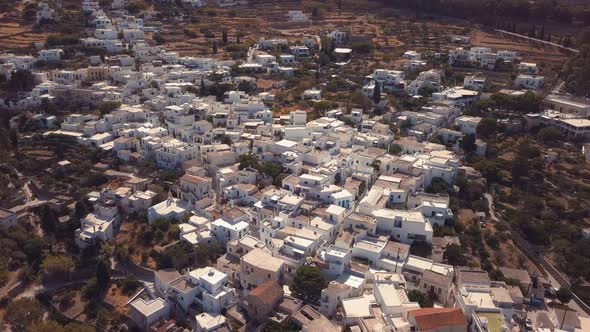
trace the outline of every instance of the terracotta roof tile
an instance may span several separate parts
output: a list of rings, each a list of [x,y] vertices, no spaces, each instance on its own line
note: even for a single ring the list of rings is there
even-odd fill
[[[445,327],[458,326],[464,326],[467,330],[467,322],[461,310],[457,308],[424,308],[416,310],[409,311],[409,315],[414,318],[417,328],[421,331],[429,331]]]
[[[267,304],[272,304],[279,299],[283,297],[284,293],[282,288],[275,280],[270,280],[263,283],[251,291],[249,295],[250,296],[258,298],[262,303]]]
[[[197,184],[205,182],[208,182],[209,180],[205,178],[197,176],[186,174],[184,174],[180,179],[184,181]]]

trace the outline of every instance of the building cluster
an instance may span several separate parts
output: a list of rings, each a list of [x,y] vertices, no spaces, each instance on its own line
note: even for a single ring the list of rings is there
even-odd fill
[[[555,128],[561,132],[563,136],[569,139],[580,141],[588,140],[590,137],[590,99],[582,97],[575,97],[570,95],[558,93],[554,93],[546,96],[542,113],[526,114],[526,125],[528,128],[539,127],[550,127]]]
[[[297,46],[282,38],[261,39],[249,49],[244,63],[186,56],[146,42],[144,34],[154,30],[140,18],[126,14],[127,1],[113,1],[108,16],[98,1],[82,0],[82,8],[92,28],[92,35],[79,41],[85,48],[103,50],[108,56],[89,56],[89,67],[76,69],[33,70],[41,63],[61,63],[66,55],[61,49],[42,49],[37,56],[0,55],[0,74],[8,79],[19,69],[32,71],[36,84],[32,91],[15,99],[0,100],[2,106],[15,109],[37,107],[43,103],[76,102],[94,107],[106,104],[119,105],[101,115],[82,111],[65,116],[58,129],[55,117],[38,115],[48,129],[44,135],[65,137],[90,148],[109,152],[122,163],[153,162],[156,168],[179,174],[165,198],[150,189],[153,179],[113,170],[100,170],[112,179],[98,191],[87,194],[93,210],[81,219],[74,239],[80,249],[114,239],[127,213],[145,214],[148,225],[166,220],[178,222],[178,241],[198,248],[218,244],[226,250],[213,266],[181,271],[170,269],[154,271],[154,284],[148,284],[129,301],[130,317],[144,331],[180,315],[192,323],[195,332],[223,331],[233,324],[294,324],[304,331],[339,331],[344,324],[354,331],[512,331],[515,313],[522,312],[524,299],[533,292],[528,272],[506,270],[505,275],[512,275],[522,283],[516,286],[491,280],[486,271],[445,264],[442,253],[447,245],[459,243],[457,238],[436,238],[433,231],[454,219],[448,194],[429,194],[431,185],[443,183],[451,187],[457,176],[471,174],[472,169],[461,166],[461,140],[473,136],[474,154],[485,156],[487,144],[475,137],[482,118],[463,114],[463,110],[477,100],[488,87],[486,78],[478,73],[464,77],[463,86],[443,87],[443,70],[425,70],[427,63],[418,51],[404,52],[404,70],[377,69],[367,76],[362,91],[365,96],[402,92],[415,96],[430,94],[432,102],[416,111],[389,112],[379,117],[359,109],[334,109],[312,119],[307,111],[295,110],[277,117],[270,108],[275,96],[267,91],[252,95],[233,89],[220,96],[204,96],[201,90],[218,83],[256,84],[255,74],[266,73],[295,76],[300,60],[309,58],[320,49],[323,36],[334,42],[334,57],[340,66],[349,62],[353,51],[345,47],[347,34],[336,29],[321,36],[305,36]],[[546,99],[548,112],[526,116],[528,126],[552,125],[568,136],[581,137],[590,134],[590,103],[552,94]],[[503,62],[517,64],[518,53],[477,47],[450,51],[449,64],[493,70]],[[300,267],[313,266],[321,269],[329,282],[319,295],[319,305],[303,304],[289,287]],[[515,86],[537,90],[544,83],[535,64],[519,62]],[[433,247],[432,260],[411,254],[411,245],[425,244]],[[305,90],[300,97],[313,103],[324,100],[321,86]],[[435,302],[435,308],[422,308],[408,294],[423,293]],[[16,222],[15,214],[0,208],[0,223],[9,226]],[[53,11],[46,4],[40,5],[37,20],[52,20]],[[288,11],[288,19],[299,22],[308,21],[303,11]],[[245,1],[218,0],[218,7],[234,6]],[[396,124],[405,134],[396,139],[389,124]],[[186,6],[202,7],[201,0],[182,0]]]
[[[486,77],[480,73],[465,76],[463,86],[443,86],[444,72],[438,69],[432,69],[424,70],[427,65],[426,59],[433,57],[441,59],[445,55],[441,53],[429,54],[424,54],[414,51],[408,51],[403,54],[404,63],[403,70],[395,70],[377,69],[370,75],[366,76],[366,82],[362,90],[365,95],[370,98],[375,95],[375,86],[379,86],[379,92],[396,93],[405,92],[412,96],[423,96],[432,93],[432,100],[436,103],[462,107],[468,106],[478,99],[483,91],[487,91],[489,87]],[[461,48],[451,50],[448,54],[448,63],[453,66],[465,67],[483,70],[494,70],[498,65],[505,63],[515,67],[519,74],[513,83],[514,89],[537,90],[543,87],[544,80],[543,76],[538,76],[538,69],[537,64],[521,62],[517,52],[511,51],[499,51],[495,53],[489,48],[481,47],[473,47],[469,50]],[[413,80],[406,79],[407,73],[412,73]]]
[[[448,58],[449,64],[453,66],[481,68],[487,70],[494,70],[500,65],[505,64],[514,65],[520,74],[514,79],[514,87],[530,90],[537,90],[543,87],[544,81],[544,77],[538,75],[539,70],[535,63],[531,63],[521,62],[519,55],[516,51],[503,50],[495,51],[487,47],[472,47],[468,49],[461,47],[449,51]]]

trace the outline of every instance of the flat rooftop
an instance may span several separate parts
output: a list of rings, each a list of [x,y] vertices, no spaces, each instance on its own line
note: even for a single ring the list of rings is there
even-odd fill
[[[269,253],[260,249],[256,248],[251,251],[242,257],[243,261],[251,265],[257,266],[259,268],[270,271],[279,271],[282,267],[284,263],[282,259],[274,257]]]

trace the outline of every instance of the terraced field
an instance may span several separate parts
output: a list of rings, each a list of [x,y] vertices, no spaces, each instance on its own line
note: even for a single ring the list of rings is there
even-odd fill
[[[44,42],[49,34],[50,33],[35,32],[31,26],[23,25],[17,22],[8,22],[2,21],[0,24],[0,49],[4,50],[19,49],[25,49],[31,47],[36,42]]]

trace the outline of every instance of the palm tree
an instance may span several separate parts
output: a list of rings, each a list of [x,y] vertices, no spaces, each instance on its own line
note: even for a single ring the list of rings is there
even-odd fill
[[[561,288],[557,291],[556,296],[558,300],[561,304],[565,306],[564,315],[561,323],[560,330],[563,326],[563,324],[566,317],[567,311],[569,307],[567,305],[571,300],[573,296],[569,288],[559,287]]]

